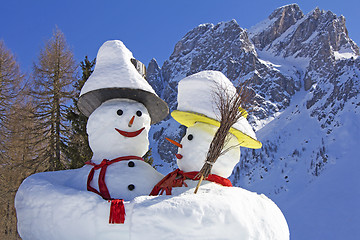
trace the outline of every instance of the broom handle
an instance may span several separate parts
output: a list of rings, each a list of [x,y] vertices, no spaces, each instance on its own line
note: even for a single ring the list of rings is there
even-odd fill
[[[202,174],[195,189],[194,194],[196,194],[199,188],[202,181],[203,181],[204,177]]]

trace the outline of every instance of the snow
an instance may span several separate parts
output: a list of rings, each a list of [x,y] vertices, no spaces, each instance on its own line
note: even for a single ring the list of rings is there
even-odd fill
[[[257,35],[265,30],[271,26],[277,20],[278,19],[274,18],[271,19],[268,18],[253,26],[248,30],[249,34],[249,38],[251,39],[252,37]]]
[[[216,120],[220,120],[220,113],[217,107],[217,103],[215,95],[220,89],[229,96],[233,96],[236,94],[236,90],[234,86],[228,78],[226,78],[224,74],[218,71],[201,71],[201,72],[191,75],[181,80],[178,85],[178,105],[177,110],[199,113]],[[236,129],[255,139],[256,139],[255,133],[250,125],[244,117],[241,117],[232,127]]]
[[[195,182],[187,188],[182,188],[174,189],[174,194],[171,196],[160,196],[155,198],[145,197],[140,197],[134,200],[140,204],[133,212],[133,222],[132,229],[134,229],[132,236],[141,239],[147,232],[147,239],[214,239],[269,239],[289,239],[289,233],[286,221],[278,207],[269,199],[263,195],[259,195],[240,188],[227,187],[223,187],[213,183],[209,183],[201,186],[197,195],[193,193],[196,182]],[[152,215],[152,220],[158,224],[149,224],[145,216]],[[171,219],[163,216],[173,216]]]
[[[85,167],[80,169],[35,174],[25,180],[19,189],[15,200],[19,222],[18,228],[22,239],[50,239],[54,240],[61,239],[103,239],[184,239],[188,238],[197,239],[262,239],[267,240],[274,239],[278,240],[289,239],[289,233],[285,218],[277,206],[269,199],[263,195],[259,195],[240,188],[232,187],[223,187],[214,183],[208,183],[201,186],[197,194],[193,194],[195,182],[189,183],[189,187],[175,188],[172,196],[140,196],[125,202],[126,214],[125,224],[108,225],[108,217],[110,204],[99,196],[84,189],[85,181],[80,176],[88,172],[89,168]],[[82,185],[82,189],[77,188]]]
[[[155,92],[145,79],[140,75],[130,61],[133,57],[132,54],[120,40],[112,40],[104,43],[99,50],[96,59],[96,63],[94,71],[84,85],[81,91],[80,96],[81,96],[88,92],[99,89],[108,88],[123,88],[140,89],[155,94]]]
[[[358,145],[358,134],[360,130],[359,120],[359,113],[350,102],[345,105],[341,114],[337,114],[334,120],[340,127],[333,127],[330,135],[326,129],[321,128],[318,120],[310,116],[310,110],[306,110],[306,102],[310,93],[303,90],[293,96],[291,105],[276,118],[257,132],[258,138],[267,146],[270,142],[278,148],[274,153],[269,150],[269,157],[265,161],[268,165],[263,165],[267,170],[261,167],[254,167],[251,171],[251,177],[243,177],[239,185],[251,191],[266,194],[280,207],[288,222],[292,239],[357,239],[360,234],[358,226],[360,219],[360,183],[358,179],[358,173],[360,166],[358,159],[360,152]],[[311,167],[311,160],[316,158],[316,154],[323,146],[326,150],[327,163],[324,170],[319,170],[319,176],[314,176]],[[299,151],[298,155],[293,153],[295,149]],[[276,159],[276,162],[267,162],[271,159]],[[324,104],[319,101],[318,105]]]
[[[290,56],[285,58],[281,56],[274,56],[274,54],[270,52],[265,50],[261,51],[257,50],[257,53],[260,59],[258,60],[264,64],[284,74],[295,78],[295,75],[297,71],[304,73],[309,65],[311,59],[306,57],[296,57]],[[296,56],[296,53],[293,55]]]
[[[359,56],[350,48],[342,48],[338,51],[333,51],[335,58],[335,60],[341,60],[348,59],[352,58],[355,59]]]

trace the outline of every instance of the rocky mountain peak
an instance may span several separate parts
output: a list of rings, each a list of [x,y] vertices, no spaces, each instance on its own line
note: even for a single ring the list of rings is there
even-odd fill
[[[270,14],[268,18],[271,19],[275,18],[277,19],[281,19],[281,18],[285,20],[289,19],[294,18],[294,17],[298,19],[302,17],[303,15],[303,14],[298,4],[294,3],[295,4],[291,4],[280,7],[275,10]],[[296,17],[297,16],[299,17]]]
[[[250,58],[256,55],[255,49],[248,37],[246,30],[242,29],[235,20],[225,22],[221,22],[217,24],[202,24],[187,33],[176,45],[173,52],[168,60],[164,62],[161,71],[165,84],[164,97],[166,97],[171,108],[176,107],[176,90],[177,82],[182,78],[191,74],[204,70],[226,69],[226,73],[229,78],[234,79],[239,76],[239,71],[245,68],[240,64],[248,60],[243,60],[244,57]]]
[[[249,30],[251,37],[251,39],[256,47],[261,50],[266,46],[273,42],[277,38],[304,16],[303,12],[302,12],[297,4],[290,4],[292,5],[287,5],[279,8],[274,11],[267,19],[256,25]]]

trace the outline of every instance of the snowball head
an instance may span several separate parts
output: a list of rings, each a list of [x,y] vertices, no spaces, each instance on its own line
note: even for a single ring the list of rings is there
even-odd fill
[[[207,153],[209,149],[212,140],[218,128],[215,126],[209,124],[198,122],[194,126],[187,128],[186,134],[181,141],[182,147],[183,148],[179,148],[178,153],[183,157],[177,160],[177,164],[179,168],[183,171],[187,172],[194,171],[199,171],[205,163]],[[230,176],[235,165],[239,162],[240,156],[240,147],[236,137],[231,134],[229,134],[228,140],[224,146],[224,150],[226,150],[226,153],[222,154],[216,161],[212,168],[211,173],[226,178]]]
[[[104,159],[108,159],[110,160],[122,156],[128,156],[133,155],[142,157],[148,150],[149,143],[148,136],[151,120],[148,112],[144,105],[133,100],[125,99],[113,99],[105,102],[90,115],[87,125],[87,131],[89,139],[89,144],[94,154],[93,157],[93,162],[100,162]],[[130,126],[129,122],[134,116],[133,124]],[[119,131],[125,132],[128,136],[122,135]],[[140,133],[136,133],[138,130]]]

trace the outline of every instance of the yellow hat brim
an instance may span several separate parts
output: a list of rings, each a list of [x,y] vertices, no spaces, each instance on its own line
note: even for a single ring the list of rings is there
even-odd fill
[[[199,113],[190,112],[175,110],[171,113],[171,115],[175,120],[181,124],[187,126],[185,127],[189,127],[193,126],[196,122],[201,122],[213,125],[219,127],[220,127],[220,122],[216,120]],[[257,140],[238,130],[232,127],[231,127],[229,131],[231,133],[238,139],[240,146],[241,146],[254,149],[258,149],[262,147],[262,143]]]

